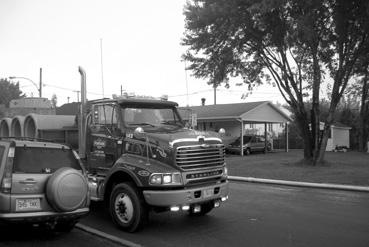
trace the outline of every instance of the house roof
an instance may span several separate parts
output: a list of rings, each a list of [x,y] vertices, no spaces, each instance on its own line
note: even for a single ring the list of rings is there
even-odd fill
[[[344,124],[340,122],[336,122],[332,124],[332,127],[343,128],[347,129],[351,129],[351,127]]]
[[[290,117],[287,115],[275,105],[268,101],[262,101],[258,102],[240,103],[230,104],[226,104],[208,105],[202,106],[184,107],[180,108],[183,110],[190,109],[197,114],[197,120],[218,120],[237,119],[241,119],[245,121],[260,122],[286,122],[291,121]],[[268,114],[268,112],[271,113],[273,114]]]

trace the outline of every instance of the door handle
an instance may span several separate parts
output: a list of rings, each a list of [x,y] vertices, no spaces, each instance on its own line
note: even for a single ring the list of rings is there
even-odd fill
[[[35,184],[38,182],[33,179],[26,179],[24,180],[19,181],[20,184]]]

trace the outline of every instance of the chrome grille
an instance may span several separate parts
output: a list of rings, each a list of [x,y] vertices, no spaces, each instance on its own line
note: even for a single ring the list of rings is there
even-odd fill
[[[176,157],[176,162],[178,166],[184,170],[193,170],[204,169],[222,166],[224,163],[224,152],[225,152],[223,144],[212,144],[210,145],[203,145],[183,146],[177,148]]]

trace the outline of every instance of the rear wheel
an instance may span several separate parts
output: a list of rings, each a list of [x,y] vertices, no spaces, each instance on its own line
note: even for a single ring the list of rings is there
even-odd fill
[[[125,231],[133,232],[139,229],[146,221],[148,217],[148,212],[147,207],[141,194],[136,187],[136,186],[131,183],[121,183],[114,187],[110,197],[110,202],[109,209],[113,222],[120,228]]]
[[[246,148],[244,151],[244,155],[249,155],[251,152],[250,148]]]

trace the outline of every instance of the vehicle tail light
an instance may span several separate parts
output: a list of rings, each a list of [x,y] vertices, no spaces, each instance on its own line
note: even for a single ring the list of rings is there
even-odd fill
[[[4,193],[10,193],[12,185],[12,176],[13,164],[15,149],[14,147],[10,147],[8,153],[7,161],[5,165],[4,174],[1,183],[0,187],[0,191]]]

